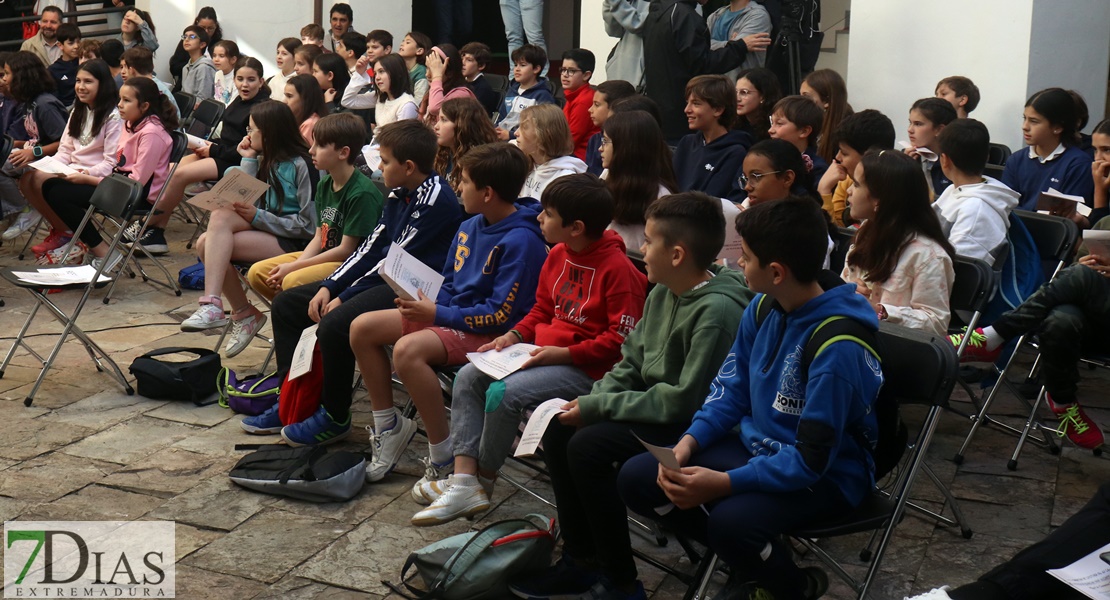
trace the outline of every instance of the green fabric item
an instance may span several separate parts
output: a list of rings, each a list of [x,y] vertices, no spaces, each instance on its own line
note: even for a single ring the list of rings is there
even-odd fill
[[[495,380],[487,387],[486,396],[485,413],[493,413],[500,405],[504,397],[506,387],[504,382],[500,380]]]

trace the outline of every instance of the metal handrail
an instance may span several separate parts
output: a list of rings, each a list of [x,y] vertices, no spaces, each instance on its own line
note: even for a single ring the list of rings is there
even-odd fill
[[[62,13],[63,20],[116,13],[122,13],[132,8],[131,6],[119,7],[112,6]],[[0,26],[8,24],[29,22],[38,20],[41,15],[30,15],[0,19]],[[122,30],[118,29],[107,29],[96,31],[82,31],[82,35],[89,38],[116,35],[120,34]],[[0,41],[0,48],[14,47],[18,48],[25,40],[18,39],[14,40]]]

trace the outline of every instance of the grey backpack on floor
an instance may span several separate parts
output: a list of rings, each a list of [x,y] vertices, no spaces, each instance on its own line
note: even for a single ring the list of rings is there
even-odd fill
[[[365,480],[365,457],[359,454],[343,451],[328,453],[325,447],[292,447],[276,444],[260,446],[258,450],[242,458],[230,472],[231,481],[243,487],[265,493],[290,497],[313,502],[333,502],[350,500],[360,492]]]

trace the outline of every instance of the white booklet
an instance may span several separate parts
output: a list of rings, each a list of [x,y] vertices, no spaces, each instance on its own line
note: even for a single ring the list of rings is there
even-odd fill
[[[52,268],[43,270],[27,271],[12,271],[19,280],[29,283],[50,286],[57,285],[82,284],[91,282],[96,272],[96,268],[90,264],[77,267],[67,268]],[[102,273],[97,282],[106,282],[112,279]]]
[[[304,329],[301,334],[293,356],[287,378],[291,381],[311,371],[313,357],[316,346],[318,323]]]
[[[1063,568],[1046,570],[1048,574],[1053,576],[1074,589],[1095,600],[1105,600],[1110,598],[1110,543]]]
[[[1083,242],[1086,246],[1089,253],[1106,258],[1110,258],[1110,230],[1098,230],[1091,229],[1083,231]]]
[[[1076,212],[1085,217],[1091,215],[1092,209],[1085,204],[1083,197],[1063,193],[1051,187],[1046,191],[1040,193],[1035,209],[1039,212],[1050,213],[1057,209],[1065,202],[1072,202],[1076,203]]]
[[[78,171],[63,163],[52,156],[46,156],[27,165],[45,173],[63,175],[69,175],[78,173]]]
[[[522,343],[517,343],[500,350],[493,349],[483,352],[472,352],[465,354],[468,360],[484,373],[495,379],[499,380],[521,369],[525,362],[531,358],[531,353],[540,347],[532,344]]]
[[[391,245],[379,274],[383,279],[397,294],[403,300],[418,300],[417,290],[422,291],[426,297],[434,301],[437,297],[444,280],[443,276],[414,257],[395,242]]]
[[[560,413],[568,412],[560,408],[569,401],[559,398],[555,398],[541,403],[533,412],[527,423],[519,441],[514,456],[519,457],[533,455],[538,447],[547,428],[552,418]]]

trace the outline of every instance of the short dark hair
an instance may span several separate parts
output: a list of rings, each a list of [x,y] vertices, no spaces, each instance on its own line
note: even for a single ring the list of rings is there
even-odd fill
[[[967,97],[967,101],[964,106],[964,110],[969,113],[975,109],[980,101],[980,92],[977,86],[969,78],[962,76],[952,76],[945,78],[938,82],[937,89],[942,85],[947,87],[955,93],[957,97],[962,96]]]
[[[477,188],[492,188],[502,201],[512,203],[517,200],[524,183],[531,169],[530,159],[517,147],[504,141],[479,146],[471,150],[461,157],[455,167],[462,170]]]
[[[438,146],[435,134],[419,120],[407,119],[378,127],[375,133],[379,145],[383,148],[387,148],[393,155],[395,159],[401,162],[412,161],[415,165],[418,171],[424,174],[431,174]]]
[[[332,146],[337,150],[343,147],[348,147],[350,151],[347,163],[354,165],[366,138],[366,128],[364,120],[356,114],[349,112],[344,112],[321,117],[313,127],[314,142],[317,147],[326,146]]]
[[[100,48],[100,58],[104,60],[112,68],[118,68],[120,65],[120,60],[125,50],[122,43],[119,39],[111,38],[113,39],[104,40]]]
[[[911,111],[916,110],[920,112],[934,127],[945,126],[957,119],[958,115],[954,107],[947,101],[941,98],[933,97],[927,97],[914,102],[911,107]]]
[[[429,36],[419,31],[411,31],[406,34],[406,37],[411,37],[419,49],[425,50],[423,54],[418,54],[416,58],[418,64],[425,64],[426,54],[431,50],[433,43]]]
[[[315,23],[311,23],[301,28],[300,32],[301,38],[307,37],[314,40],[323,40],[324,36],[324,28],[319,24]]]
[[[154,71],[153,53],[149,48],[142,46],[135,46],[130,49],[126,50],[121,57],[122,61],[127,63],[128,67],[136,71],[142,75],[151,75]]]
[[[367,47],[370,41],[375,41],[384,47],[392,48],[393,44],[393,36],[389,31],[378,29],[376,29],[369,32],[365,37]]]
[[[808,145],[814,145],[821,132],[824,118],[824,111],[814,102],[808,98],[798,95],[791,95],[783,98],[774,105],[770,116],[781,112],[786,119],[800,129],[810,127],[811,131],[807,139]]]
[[[633,85],[625,80],[608,80],[599,84],[594,92],[604,94],[606,103],[612,108],[614,103],[625,98],[633,96],[637,93]]]
[[[582,71],[587,72],[593,72],[596,62],[595,55],[590,50],[582,48],[575,48],[564,52],[562,56],[562,60],[573,60]]]
[[[878,110],[868,109],[844,117],[836,131],[837,142],[845,144],[861,154],[866,153],[870,148],[892,149],[895,141],[895,131],[892,121]]]
[[[522,61],[531,65],[542,67],[546,65],[548,61],[547,53],[542,47],[531,44],[525,44],[512,51],[511,58],[513,62]]]
[[[350,29],[340,37],[340,41],[346,49],[353,52],[355,57],[365,54],[367,46],[367,38],[361,34]]]
[[[302,41],[298,38],[290,37],[281,39],[276,46],[281,47],[291,54],[295,53],[296,49],[302,45]]]
[[[554,179],[543,191],[540,201],[544,208],[551,208],[557,212],[564,227],[575,221],[582,221],[585,227],[585,235],[591,238],[600,238],[611,222],[614,210],[614,200],[605,182],[594,175],[586,173],[568,175]]]
[[[662,127],[662,122],[661,111],[657,103],[650,97],[640,94],[636,94],[623,98],[614,103],[610,103],[610,114],[625,112],[638,111],[644,111],[651,115],[658,124]]]
[[[82,39],[80,28],[76,24],[67,22],[61,24],[57,29],[56,34],[56,38],[59,43],[63,43],[72,40],[78,40]]]
[[[796,280],[802,283],[810,283],[816,280],[826,257],[828,244],[828,227],[822,208],[809,197],[792,196],[783,200],[757,204],[740,213],[736,220],[736,230],[762,267],[777,262],[786,266]]]
[[[687,101],[693,96],[707,103],[713,109],[721,109],[722,113],[718,118],[718,123],[729,130],[736,119],[736,94],[734,85],[728,78],[722,75],[701,75],[691,78],[686,86],[684,97]]]
[[[474,59],[480,68],[485,68],[492,59],[492,54],[490,48],[486,44],[479,42],[469,42],[460,49],[460,54],[470,54]]]
[[[375,71],[381,70],[388,74],[390,81],[389,90],[377,89],[377,97],[379,102],[385,102],[391,95],[396,98],[407,92],[412,92],[412,83],[403,58],[396,54],[391,53],[383,56],[377,60],[377,67]]]
[[[183,34],[194,33],[199,41],[203,43],[207,46],[210,40],[210,38],[206,30],[197,25],[190,25],[183,29]]]
[[[335,13],[339,13],[347,17],[349,21],[353,21],[353,11],[349,4],[340,2],[333,4],[329,11],[329,16]]]
[[[697,268],[706,269],[710,266],[720,252],[725,238],[725,222],[721,200],[700,192],[691,191],[661,197],[649,205],[645,215],[646,219],[654,221],[655,227],[663,237],[664,243],[671,246],[682,245],[689,251]]]
[[[49,5],[41,9],[40,17],[47,12],[54,12],[58,14],[59,19],[61,19],[63,14],[62,9],[57,6],[53,5]]]
[[[981,175],[987,162],[990,144],[990,135],[987,127],[978,120],[967,118],[961,118],[953,121],[942,130],[938,136],[940,153],[947,156],[952,162],[956,169],[967,174],[976,176]]]
[[[1079,133],[1076,127],[1079,121],[1078,112],[1074,97],[1066,90],[1057,87],[1042,90],[1032,95],[1025,103],[1025,107],[1031,107],[1053,125],[1059,126],[1061,130],[1060,141],[1066,146],[1072,146],[1077,144],[1079,140]]]

